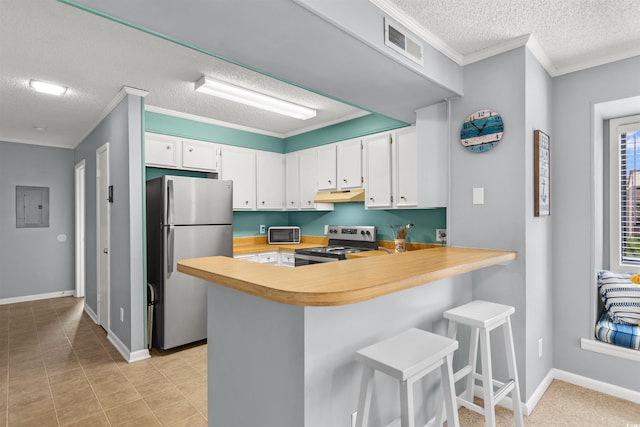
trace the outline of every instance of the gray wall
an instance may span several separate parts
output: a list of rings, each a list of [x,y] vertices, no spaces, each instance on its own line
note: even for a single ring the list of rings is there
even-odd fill
[[[465,96],[452,102],[451,193],[449,230],[451,245],[517,251],[518,258],[506,266],[497,266],[473,272],[473,299],[480,299],[514,306],[516,310],[512,320],[522,398],[526,401],[525,387],[527,380],[525,375],[526,325],[525,276],[527,268],[526,247],[526,206],[525,145],[526,110],[525,106],[526,48],[520,48],[465,67],[464,78]],[[491,109],[501,114],[504,121],[505,130],[502,140],[490,151],[477,154],[469,151],[458,142],[461,124],[468,115],[480,109]],[[504,358],[501,340],[498,335],[492,342],[494,349],[494,373],[498,379],[507,379]],[[472,205],[472,191],[473,187],[483,187],[485,192],[485,205]]]
[[[552,216],[534,217],[534,130],[541,130],[551,136],[555,135],[552,126],[552,79],[527,48],[526,53],[525,105],[524,152],[523,178],[525,182],[523,197],[526,232],[525,273],[525,300],[526,306],[525,395],[529,398],[553,366],[553,319],[551,314],[553,305],[552,290],[552,242],[553,204],[551,204]],[[542,339],[542,358],[538,353],[538,339]],[[550,143],[555,143],[555,137]]]
[[[74,160],[73,151],[68,149],[0,142],[0,299],[20,297],[75,290],[74,278]],[[50,224],[48,228],[16,228],[15,193],[15,185],[50,187]],[[57,239],[57,235],[66,235],[66,241],[60,243]]]
[[[594,146],[594,141],[602,141],[601,135],[595,135],[594,108],[601,103],[640,95],[640,56],[630,59],[558,77],[553,80],[554,134],[551,139],[552,147],[552,183],[553,247],[554,353],[554,367],[601,381],[638,391],[640,387],[636,376],[628,373],[637,371],[637,362],[614,358],[580,349],[580,338],[593,338],[592,308],[595,290],[594,284],[596,270],[603,267],[600,255],[602,248],[595,237],[602,224],[594,222],[594,218],[602,218],[602,212],[595,206],[599,195],[595,193],[594,179],[599,176],[603,164],[594,162],[593,153],[598,147]],[[636,105],[635,114],[640,113],[640,105]]]
[[[113,110],[75,149],[75,162],[86,160],[86,304],[97,314],[96,251],[96,150],[109,141],[110,165],[110,183],[114,188],[114,202],[110,206],[110,331],[114,334],[132,351],[141,350],[144,345],[143,324],[143,297],[146,292],[143,273],[144,265],[142,223],[142,187],[143,179],[141,131],[141,115],[142,107],[141,98],[134,96],[127,96]],[[120,321],[120,307],[125,311],[124,322]]]

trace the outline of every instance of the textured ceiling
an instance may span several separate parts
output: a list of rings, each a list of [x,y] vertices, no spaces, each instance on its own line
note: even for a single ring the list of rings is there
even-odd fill
[[[0,141],[20,142],[73,148],[91,131],[124,85],[148,91],[145,104],[155,111],[174,111],[211,120],[230,123],[278,136],[291,135],[363,114],[361,110],[194,50],[53,0],[0,0]],[[399,111],[410,118],[415,107],[447,97],[445,90],[370,49],[337,28],[325,25],[293,2],[282,0],[275,2],[222,0],[197,2],[189,8],[180,3],[165,1],[149,6],[149,2],[98,1],[105,7],[118,4],[131,14],[174,24],[167,36],[180,33],[177,21],[192,22],[193,14],[218,23],[217,28],[198,26],[195,30],[216,43],[230,57],[332,95],[400,119],[406,119],[390,113]],[[640,2],[636,0],[494,0],[483,2],[464,0],[370,0],[463,66],[527,42],[552,76],[640,54]],[[292,119],[193,92],[193,82],[203,75],[223,79],[318,109],[318,117],[307,121]],[[69,86],[68,94],[61,98],[33,93],[27,86],[32,77]],[[281,62],[277,72],[269,71],[273,62]],[[261,28],[246,28],[250,24]]]
[[[405,19],[412,20],[462,56],[463,64],[495,54],[503,46],[510,46],[511,41],[530,35],[538,42],[542,54],[548,58],[548,70],[553,76],[633,56],[640,55],[640,2],[636,0],[493,0],[487,1],[451,0],[371,0],[383,7],[390,4],[403,13]],[[485,50],[487,55],[477,54]]]
[[[64,147],[75,147],[97,123],[102,112],[116,96],[124,85],[150,92],[144,100],[149,109],[157,111],[168,110],[245,127],[274,136],[284,136],[366,114],[361,110],[214,57],[176,44],[53,0],[40,1],[0,0],[0,140]],[[203,75],[217,78],[317,109],[316,118],[303,121],[194,92],[194,82]],[[58,83],[69,87],[67,94],[61,97],[39,94],[29,88],[30,78]],[[35,127],[47,129],[38,132]]]

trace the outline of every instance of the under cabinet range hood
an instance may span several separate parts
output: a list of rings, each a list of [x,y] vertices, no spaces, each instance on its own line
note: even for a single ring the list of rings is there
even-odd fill
[[[349,190],[327,191],[319,191],[316,196],[314,200],[315,203],[335,203],[358,202],[364,202],[364,189],[353,189]]]

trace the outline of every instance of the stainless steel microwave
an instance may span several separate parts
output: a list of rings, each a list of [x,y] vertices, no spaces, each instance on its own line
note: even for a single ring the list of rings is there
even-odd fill
[[[300,228],[295,226],[278,226],[276,227],[268,227],[268,244],[300,244]]]

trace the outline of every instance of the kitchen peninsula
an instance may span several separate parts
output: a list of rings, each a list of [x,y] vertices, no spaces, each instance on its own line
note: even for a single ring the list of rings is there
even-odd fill
[[[412,327],[446,334],[446,324],[441,316],[445,310],[471,300],[471,271],[510,262],[516,258],[515,252],[447,247],[438,247],[399,254],[312,265],[291,269],[222,257],[212,257],[183,260],[178,263],[179,271],[213,282],[208,291],[208,339],[209,425],[230,427],[255,425],[279,427],[349,426],[352,412],[356,411],[360,372],[352,354],[360,348]],[[399,416],[397,386],[380,377],[371,420],[374,425],[384,425]],[[424,425],[434,414],[435,401],[428,388],[416,390],[417,408],[423,408],[419,415]]]

